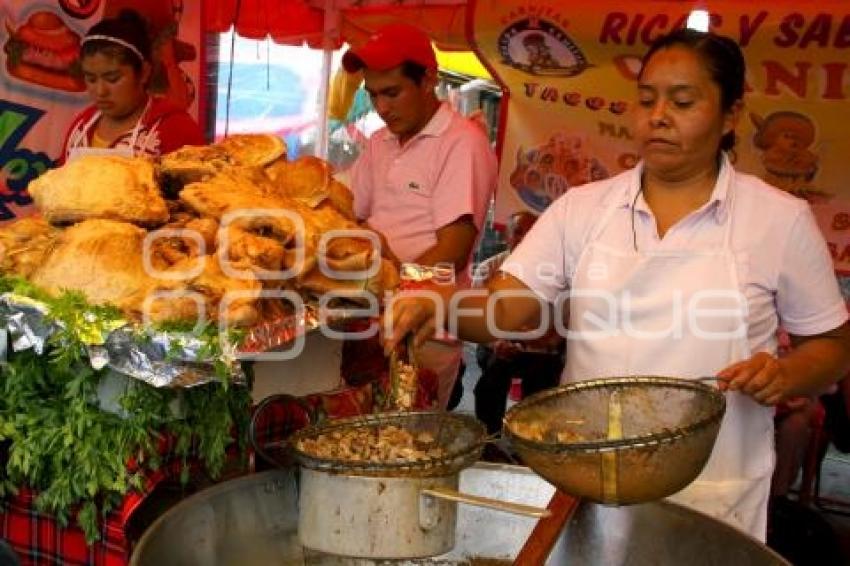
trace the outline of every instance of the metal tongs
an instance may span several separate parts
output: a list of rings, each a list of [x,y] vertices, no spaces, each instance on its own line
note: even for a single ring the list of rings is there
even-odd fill
[[[417,373],[419,368],[415,354],[415,342],[413,333],[408,333],[403,340],[399,342],[390,354],[389,365],[389,370],[391,390],[392,394],[391,405],[399,409],[411,409],[413,404],[413,398],[410,402],[410,406],[401,402],[400,389],[402,385],[402,377],[399,372],[403,366],[411,366]],[[411,394],[416,395],[415,387]]]
[[[406,364],[416,366],[414,352],[414,337],[413,333],[408,333],[395,347],[390,354],[390,372],[393,377],[398,368],[402,364]]]

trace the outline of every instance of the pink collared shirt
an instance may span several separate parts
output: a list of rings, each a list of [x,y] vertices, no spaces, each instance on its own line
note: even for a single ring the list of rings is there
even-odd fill
[[[486,136],[481,128],[443,103],[426,126],[403,146],[399,145],[398,138],[385,128],[376,132],[368,141],[352,170],[351,178],[355,215],[385,235],[393,252],[401,261],[412,261],[437,243],[436,231],[465,215],[471,215],[480,235],[497,179],[497,163]]]

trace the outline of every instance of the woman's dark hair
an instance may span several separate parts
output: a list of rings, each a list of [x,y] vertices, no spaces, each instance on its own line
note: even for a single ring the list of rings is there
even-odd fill
[[[100,35],[110,37],[127,43],[136,48],[143,58],[140,59],[139,54],[117,42],[104,39],[83,40],[81,51],[81,58],[101,53],[116,58],[123,64],[127,64],[133,67],[137,72],[141,71],[143,63],[151,61],[151,43],[145,20],[134,10],[126,9],[121,11],[117,17],[102,20],[90,28],[86,35],[88,37]]]
[[[412,80],[418,87],[422,82],[427,70],[426,66],[410,61],[404,61],[401,66],[401,71],[402,75]]]
[[[721,107],[724,112],[730,110],[736,101],[742,99],[745,88],[745,59],[737,43],[728,37],[708,32],[703,32],[687,28],[680,28],[660,37],[652,44],[642,60],[642,67],[637,79],[640,79],[647,64],[653,55],[659,50],[676,46],[683,46],[695,52],[705,64],[712,79],[719,87],[721,95]],[[721,138],[720,149],[728,151],[734,147],[736,134],[732,130]]]

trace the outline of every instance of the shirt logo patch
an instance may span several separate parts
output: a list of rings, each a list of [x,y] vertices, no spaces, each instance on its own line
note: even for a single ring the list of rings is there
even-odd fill
[[[408,191],[409,190],[413,192],[422,192],[422,187],[416,182],[412,181],[407,184]]]

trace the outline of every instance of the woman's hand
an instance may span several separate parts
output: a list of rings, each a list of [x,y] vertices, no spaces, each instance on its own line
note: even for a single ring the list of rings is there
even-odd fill
[[[717,376],[729,380],[722,389],[739,390],[765,405],[774,405],[794,396],[816,396],[824,393],[850,371],[850,323],[845,323],[832,330],[812,336],[790,336],[794,348],[780,359],[766,353],[759,353],[744,361],[732,365],[720,372]]]
[[[774,356],[764,352],[760,352],[748,359],[734,364],[720,371],[717,376],[725,381],[719,381],[720,390],[739,391],[750,396],[758,402],[764,405],[775,405],[783,401],[790,396],[789,391],[791,384],[791,380],[782,362]]]
[[[405,337],[409,333],[414,333],[414,342],[417,347],[433,336],[437,330],[436,325],[437,309],[442,307],[442,301],[436,301],[433,297],[417,295],[406,295],[403,291],[393,298],[384,315],[384,323],[382,329],[382,337],[384,344],[384,353],[388,356]]]
[[[518,330],[539,320],[541,308],[546,307],[546,303],[515,277],[504,273],[492,281],[487,290],[468,290],[461,296],[456,296],[457,289],[453,285],[435,284],[422,285],[417,289],[409,289],[401,292],[391,299],[385,311],[382,332],[385,354],[389,354],[408,333],[414,332],[415,344],[419,345],[436,334],[439,339],[445,328],[461,340],[488,344],[498,339],[498,330],[509,332]],[[491,293],[508,292],[505,296],[497,298],[491,312],[488,301],[494,298]]]

